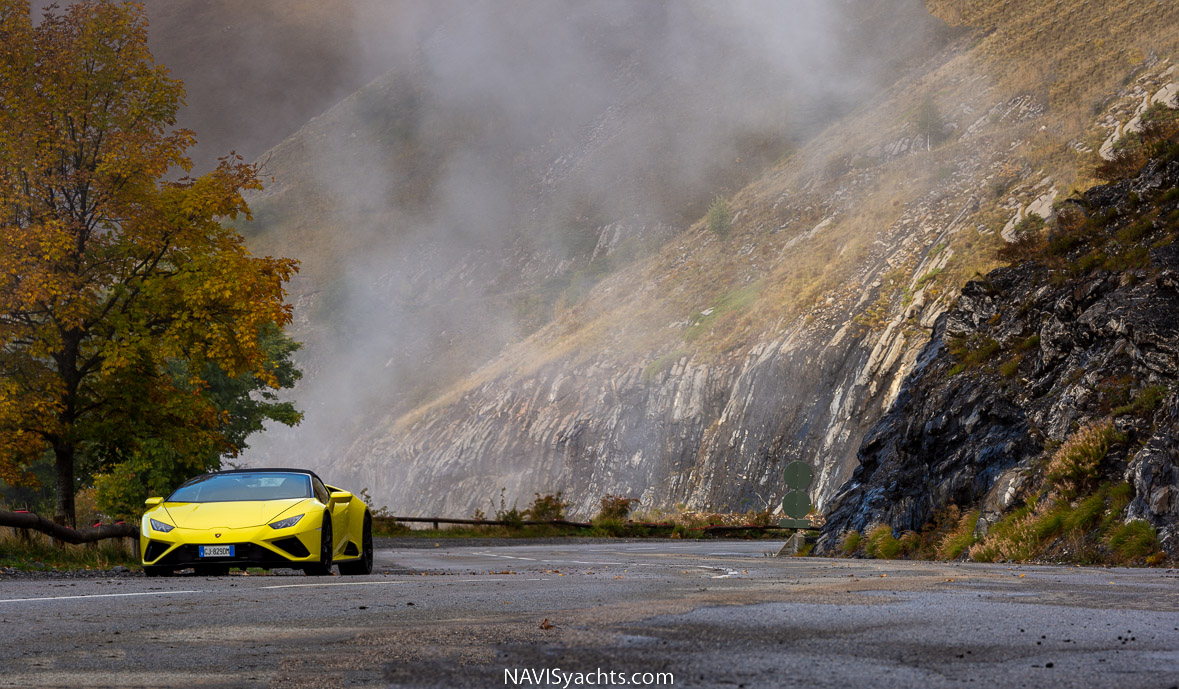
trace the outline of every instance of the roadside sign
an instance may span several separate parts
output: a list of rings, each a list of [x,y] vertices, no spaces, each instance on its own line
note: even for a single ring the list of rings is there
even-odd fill
[[[793,461],[786,465],[784,469],[784,478],[788,489],[800,491],[806,490],[810,485],[813,479],[813,471],[807,463],[800,461]]]

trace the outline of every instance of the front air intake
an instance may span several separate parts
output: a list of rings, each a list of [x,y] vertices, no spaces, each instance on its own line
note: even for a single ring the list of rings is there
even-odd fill
[[[289,553],[291,556],[300,558],[308,556],[309,552],[302,542],[297,537],[291,537],[273,542],[273,545]]]
[[[168,549],[169,545],[165,543],[154,541],[149,541],[144,556],[145,561],[152,562],[158,558]]]

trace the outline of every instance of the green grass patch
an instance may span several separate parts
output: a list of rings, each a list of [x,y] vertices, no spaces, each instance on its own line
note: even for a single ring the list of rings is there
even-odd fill
[[[645,367],[642,376],[643,383],[650,383],[661,374],[668,370],[687,354],[687,349],[680,347],[672,351],[657,358]]]
[[[1017,355],[1000,365],[998,370],[1001,375],[1008,378],[1013,378],[1018,372],[1023,359],[1022,355]]]
[[[1164,385],[1156,385],[1141,389],[1128,403],[1114,408],[1111,412],[1114,416],[1131,415],[1146,418],[1153,414],[1162,403],[1169,392],[1169,388]]]
[[[918,291],[934,280],[945,271],[941,268],[937,268],[926,273],[916,282],[915,289]]]
[[[879,525],[869,532],[864,541],[864,553],[868,558],[895,559],[901,554],[902,546],[898,539],[894,536],[892,527],[887,525]]]
[[[959,338],[952,338],[946,342],[950,353],[957,359],[958,364],[949,371],[948,376],[952,377],[962,372],[980,367],[1000,351],[1001,347],[997,341],[989,337],[981,338],[976,336],[966,340]]]
[[[54,545],[48,536],[35,532],[30,533],[27,539],[22,537],[16,529],[3,529],[8,533],[0,539],[0,565],[22,570],[43,571],[106,570],[119,565],[135,570],[141,569],[139,554],[135,551],[133,539],[109,539],[89,544],[72,545],[68,544]]]
[[[839,546],[840,552],[846,556],[852,555],[858,550],[863,539],[862,535],[858,532],[854,531],[849,531],[842,536]]]
[[[1139,520],[1134,520],[1112,529],[1107,538],[1107,542],[1118,562],[1129,563],[1145,560],[1160,550],[1160,546],[1156,530],[1152,525],[1145,521]]]
[[[758,299],[764,287],[764,280],[758,280],[743,287],[731,290],[725,293],[717,299],[708,307],[693,317],[688,328],[684,332],[683,337],[686,342],[693,342],[709,332],[715,326],[722,325],[724,321],[736,314],[742,313],[750,309]]]

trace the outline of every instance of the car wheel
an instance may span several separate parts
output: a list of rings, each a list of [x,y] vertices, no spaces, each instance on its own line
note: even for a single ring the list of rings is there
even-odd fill
[[[372,572],[374,559],[372,533],[372,524],[371,515],[366,511],[363,523],[362,536],[362,552],[360,558],[354,561],[344,562],[339,563],[340,573],[346,575],[366,575]]]
[[[313,576],[322,576],[331,575],[333,551],[333,538],[330,514],[325,512],[321,528],[321,536],[320,559],[318,563],[307,565],[304,568],[305,574]]]
[[[173,573],[172,569],[168,567],[158,566],[144,566],[143,570],[146,577],[170,577]]]

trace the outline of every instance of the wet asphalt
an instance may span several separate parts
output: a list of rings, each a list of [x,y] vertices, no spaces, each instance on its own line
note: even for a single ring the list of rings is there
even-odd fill
[[[527,544],[379,541],[376,574],[364,577],[307,577],[289,570],[263,575],[153,579],[127,574],[102,578],[0,576],[0,687],[500,687],[533,686],[830,687],[1179,687],[1179,571],[773,557],[781,543],[765,541],[560,541]]]

